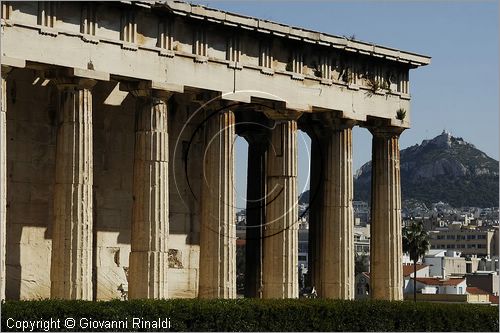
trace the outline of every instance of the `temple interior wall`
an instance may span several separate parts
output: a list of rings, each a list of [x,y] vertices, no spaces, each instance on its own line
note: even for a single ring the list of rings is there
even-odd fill
[[[169,118],[169,226],[169,268],[168,273],[169,297],[197,297],[199,268],[200,210],[203,146],[203,132],[201,128],[197,130],[198,126],[203,119],[203,112],[197,112],[198,106],[187,102],[185,96],[175,96],[170,99],[169,104],[170,111]]]
[[[32,84],[36,77],[33,71],[15,69],[10,74],[7,81],[8,92],[7,117],[7,212],[6,295],[8,299],[25,299],[48,298],[50,294],[51,233],[51,222],[53,218],[53,187],[55,168],[56,136],[56,119],[55,88],[41,86],[41,82]]]
[[[94,182],[94,275],[94,285],[97,281],[96,299],[103,299],[118,298],[122,293],[117,289],[122,285],[128,287],[126,274],[130,249],[131,227],[133,197],[132,193],[133,183],[133,170],[135,127],[135,98],[129,94],[120,105],[105,105],[104,101],[115,84],[100,82],[93,89],[93,110]]]

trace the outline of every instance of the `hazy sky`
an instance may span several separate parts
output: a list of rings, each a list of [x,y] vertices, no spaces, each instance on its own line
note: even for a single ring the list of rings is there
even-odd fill
[[[455,136],[462,137],[495,159],[499,157],[499,25],[498,20],[499,12],[498,1],[384,1],[193,1],[210,7],[337,35],[355,35],[356,39],[431,56],[431,65],[410,71],[411,115],[411,128],[403,133],[400,141],[401,149],[435,136],[441,133],[444,128]],[[353,135],[354,171],[369,160],[371,152],[371,136],[366,129],[355,128]],[[246,144],[241,137],[237,142],[236,186],[239,206],[244,206],[246,163]],[[307,187],[308,159],[306,150],[310,142],[306,134],[299,134],[299,193]]]

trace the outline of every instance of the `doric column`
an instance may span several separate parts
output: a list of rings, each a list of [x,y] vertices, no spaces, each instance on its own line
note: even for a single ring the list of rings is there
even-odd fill
[[[7,128],[6,123],[7,101],[7,87],[6,80],[10,68],[3,65],[1,69],[2,83],[0,121],[0,231],[0,240],[1,244],[0,255],[0,300],[5,300],[6,270],[6,219],[7,175],[6,171],[7,167],[6,160],[7,162],[7,138],[6,134]]]
[[[264,229],[263,254],[263,298],[298,298],[298,201],[296,185],[297,177],[297,121],[293,118],[275,118],[275,126],[271,131],[270,140],[268,149],[267,172],[266,221]]]
[[[372,144],[372,174],[371,219],[371,271],[370,275],[371,297],[375,299],[394,300],[402,300],[403,283],[402,268],[402,234],[401,201],[400,166],[399,137],[403,129],[395,128],[370,128],[373,137]]]
[[[353,197],[352,152],[352,123],[344,122],[337,119],[329,124],[323,131],[323,172],[324,176],[323,182],[323,190],[321,210],[321,228],[320,232],[321,246],[321,267],[320,276],[321,286],[318,291],[320,297],[342,299],[354,299],[354,241],[353,237],[354,219],[352,203]]]
[[[265,222],[266,157],[267,145],[267,139],[264,134],[253,134],[251,133],[247,135],[248,148],[247,187],[246,216],[246,237],[245,260],[245,297],[261,297],[262,289],[262,252],[263,230]]]
[[[133,191],[134,195],[131,240],[131,251],[129,259],[129,299],[160,299],[168,297],[167,271],[168,267],[168,239],[169,231],[168,216],[169,201],[168,190],[168,130],[167,121],[168,115],[167,100],[171,93],[146,89],[131,91],[137,97],[137,106],[133,182]]]
[[[59,93],[58,111],[59,115],[56,150],[56,168],[54,192],[54,220],[52,238],[51,282],[51,298],[74,299],[92,300],[92,268],[93,192],[93,146],[92,123],[92,98],[91,89],[96,82],[92,80],[73,78],[60,78],[55,80]]]
[[[236,298],[236,233],[235,222],[236,216],[234,194],[234,160],[235,118],[234,113],[229,110],[224,110],[210,113],[207,109],[208,117],[205,124],[205,147],[203,161],[203,176],[202,180],[200,250],[199,298]]]

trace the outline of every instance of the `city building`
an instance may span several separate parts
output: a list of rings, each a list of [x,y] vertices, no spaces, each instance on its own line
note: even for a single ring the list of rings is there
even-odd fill
[[[370,207],[367,202],[361,201],[353,201],[353,207],[355,219],[355,225],[358,226],[366,226],[370,221]]]
[[[492,256],[498,256],[498,245],[495,244],[494,230],[484,230],[473,227],[465,228],[461,222],[453,223],[446,228],[441,228],[429,232],[431,249],[443,249],[460,251],[463,255]]]
[[[462,303],[485,304],[498,305],[498,295],[491,292],[478,286],[473,286],[468,282],[466,277],[451,277],[453,278],[430,277],[429,274],[431,266],[423,264],[417,264],[417,273],[415,279],[413,265],[403,265],[404,279],[404,288],[403,292],[405,300],[413,300],[414,296],[414,285],[415,281],[417,293],[416,295],[417,301]],[[356,276],[356,291],[355,298],[360,300],[370,298],[370,273],[362,272]],[[479,283],[483,286],[487,285],[486,281],[481,280]]]
[[[454,276],[463,276],[468,273],[477,272],[481,259],[473,256],[467,258],[462,256],[461,253],[453,250],[429,250],[425,255],[422,262],[429,266],[430,270],[429,273],[431,277],[439,277],[444,278]]]
[[[369,224],[365,226],[355,226],[354,229],[354,241],[355,251],[357,255],[369,255],[370,253],[370,224]]]
[[[456,303],[460,302],[478,304],[491,304],[490,300],[490,296],[487,292],[475,287],[467,287],[466,278],[449,278],[445,279],[437,278],[423,278],[417,277],[416,279],[417,295],[417,301],[442,302],[449,302]],[[409,292],[405,294],[405,299],[413,299],[413,276],[409,283]]]
[[[413,292],[413,285],[410,286],[410,280],[415,276],[414,271],[414,265],[412,264],[405,264],[407,265],[403,265],[403,272],[404,284],[403,286],[404,290],[403,292],[404,294]],[[416,267],[417,270],[416,275],[417,278],[425,278],[429,277],[429,266],[424,264],[417,264]]]
[[[433,277],[423,278],[425,277],[416,277],[416,282],[417,292],[423,294],[466,294],[467,283],[465,278],[447,278],[445,279]],[[411,277],[408,290],[411,294],[413,291],[412,287],[413,285],[413,277]]]
[[[304,228],[305,229],[299,229],[298,232],[298,263],[299,267],[303,266],[307,271],[308,265],[308,248],[309,230]]]
[[[497,296],[499,295],[499,275],[498,271],[475,271],[477,272],[466,274],[467,284],[468,287],[475,287],[485,291],[490,294]]]

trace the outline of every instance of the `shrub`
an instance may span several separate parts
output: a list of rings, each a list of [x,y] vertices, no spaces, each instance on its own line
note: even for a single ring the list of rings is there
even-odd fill
[[[175,299],[166,300],[102,301],[95,302],[85,301],[42,300],[38,301],[8,301],[2,305],[1,331],[16,330],[7,326],[7,320],[11,318],[15,320],[37,320],[60,319],[62,323],[69,317],[74,318],[78,324],[82,317],[93,321],[128,320],[129,324],[126,330],[133,331],[144,331],[131,326],[133,316],[152,321],[169,317],[172,331],[493,331],[497,332],[499,327],[498,308],[484,305],[371,301],[349,301],[314,299],[264,300],[252,299],[218,300]],[[77,325],[72,331],[107,331],[102,328],[83,329]],[[63,323],[60,330],[66,330]],[[156,332],[160,329],[149,329]]]

